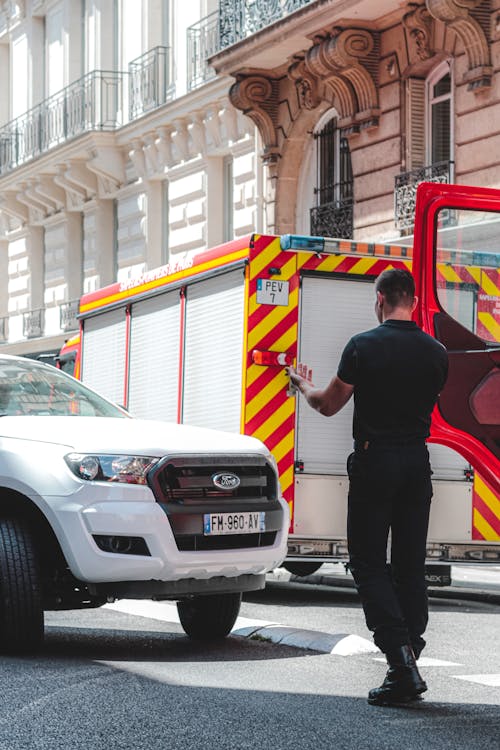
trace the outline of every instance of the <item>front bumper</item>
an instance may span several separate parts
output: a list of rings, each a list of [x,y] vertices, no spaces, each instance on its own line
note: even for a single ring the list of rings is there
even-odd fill
[[[278,503],[282,511],[282,522],[273,544],[267,546],[230,549],[183,551],[179,549],[168,517],[147,486],[130,486],[89,483],[82,486],[76,494],[69,497],[45,498],[53,519],[53,525],[72,574],[85,583],[143,582],[206,581],[217,577],[235,579],[241,576],[261,576],[281,564],[287,552],[288,506],[280,496]],[[150,555],[123,554],[103,551],[96,543],[95,536],[139,537],[144,540]],[[141,595],[138,589],[133,596]],[[191,588],[196,584],[185,584]]]

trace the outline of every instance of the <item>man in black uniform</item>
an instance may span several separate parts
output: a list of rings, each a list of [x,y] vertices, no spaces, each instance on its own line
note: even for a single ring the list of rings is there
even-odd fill
[[[373,631],[375,644],[386,654],[389,669],[382,685],[370,691],[368,701],[373,704],[384,705],[415,700],[428,688],[417,670],[416,661],[425,644],[423,637],[428,618],[425,572],[426,542],[432,487],[428,452],[425,442],[430,430],[431,413],[447,377],[448,362],[446,350],[441,344],[421,330],[411,318],[417,302],[413,277],[407,270],[388,269],[378,277],[375,284],[376,299],[375,308],[380,325],[376,328],[356,335],[348,342],[343,352],[337,374],[325,389],[317,388],[290,367],[287,372],[293,385],[304,395],[310,406],[327,416],[337,413],[355,393],[353,427],[354,451],[348,458],[349,491],[347,524],[350,567],[363,607],[368,628]],[[389,531],[391,535],[391,564],[387,565],[387,548]]]

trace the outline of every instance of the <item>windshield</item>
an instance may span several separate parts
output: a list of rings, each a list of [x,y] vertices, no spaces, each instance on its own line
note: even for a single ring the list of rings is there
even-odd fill
[[[126,413],[84,386],[78,381],[68,376],[56,368],[29,360],[0,358],[0,416],[30,415],[41,416],[70,416],[127,417]]]

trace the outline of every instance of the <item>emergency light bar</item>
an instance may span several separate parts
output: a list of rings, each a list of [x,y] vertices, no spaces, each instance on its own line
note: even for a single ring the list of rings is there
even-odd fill
[[[336,254],[341,252],[340,244],[340,240],[315,236],[307,236],[299,235],[285,234],[280,236],[280,246],[282,251],[305,251],[320,254]]]

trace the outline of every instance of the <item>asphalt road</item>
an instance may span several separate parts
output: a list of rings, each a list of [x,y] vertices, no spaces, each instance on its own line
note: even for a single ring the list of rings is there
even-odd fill
[[[420,667],[430,686],[425,700],[405,708],[374,708],[365,702],[368,689],[381,682],[385,669],[379,653],[374,652],[354,590],[285,582],[270,582],[265,591],[246,595],[234,635],[223,641],[207,645],[188,641],[175,619],[175,607],[169,603],[123,602],[94,611],[46,613],[46,643],[40,655],[20,658],[2,657],[0,664],[0,750],[129,749],[225,748],[363,750],[494,750],[500,735],[500,605],[462,600],[432,599],[427,654]],[[311,631],[315,633],[321,650],[287,645],[285,641],[305,644]],[[281,642],[270,642],[273,632]],[[333,653],[324,650],[330,641]]]

